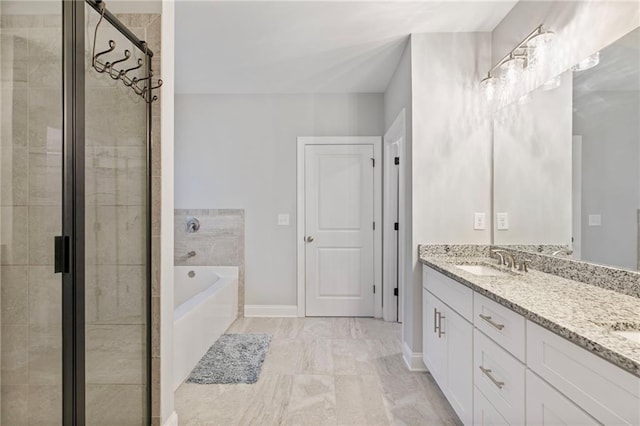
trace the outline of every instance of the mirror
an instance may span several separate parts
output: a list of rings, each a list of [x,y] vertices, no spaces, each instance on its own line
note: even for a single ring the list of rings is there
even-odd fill
[[[514,103],[498,111],[494,120],[494,244],[513,246],[550,254],[570,256],[574,259],[635,270],[640,267],[640,27],[558,77]]]

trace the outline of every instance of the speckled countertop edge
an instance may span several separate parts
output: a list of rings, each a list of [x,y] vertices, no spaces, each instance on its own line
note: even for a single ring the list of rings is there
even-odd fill
[[[465,263],[487,262],[488,258],[455,256],[449,257],[434,257],[420,256],[420,262],[523,316],[527,319],[557,334],[640,378],[640,345],[615,334],[597,324],[631,323],[640,324],[640,300],[620,293],[537,271],[515,275],[516,280],[507,281],[503,278],[477,276],[455,267],[456,264]],[[554,295],[561,296],[561,300],[547,300]],[[571,297],[572,291],[574,296],[579,292],[580,298]],[[603,304],[603,298],[609,302]]]

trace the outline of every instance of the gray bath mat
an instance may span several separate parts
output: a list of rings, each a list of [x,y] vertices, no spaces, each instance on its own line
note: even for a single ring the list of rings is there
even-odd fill
[[[260,333],[254,334],[224,334],[210,348],[193,370],[187,382],[202,384],[218,384],[255,383],[258,379],[272,335]]]

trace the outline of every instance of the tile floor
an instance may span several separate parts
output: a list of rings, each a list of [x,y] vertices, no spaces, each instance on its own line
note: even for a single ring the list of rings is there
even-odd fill
[[[176,409],[181,425],[388,425],[459,425],[460,421],[429,373],[409,373],[402,359],[400,342],[402,326],[373,319],[349,318],[240,318],[229,328],[228,333],[266,332],[274,335],[257,384],[214,385],[182,384],[176,393]]]

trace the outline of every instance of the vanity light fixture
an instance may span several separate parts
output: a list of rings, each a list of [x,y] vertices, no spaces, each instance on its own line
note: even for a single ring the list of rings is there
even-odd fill
[[[514,85],[523,78],[524,71],[543,62],[543,58],[547,56],[549,47],[554,40],[555,34],[540,25],[528,35],[514,48],[504,57],[493,66],[489,71],[486,78],[481,81],[481,86],[485,92],[487,99],[492,100],[496,97],[496,92],[498,79],[502,81],[506,87]]]
[[[573,71],[584,71],[592,68],[596,66],[600,63],[600,52],[597,52],[579,62],[573,67]]]

